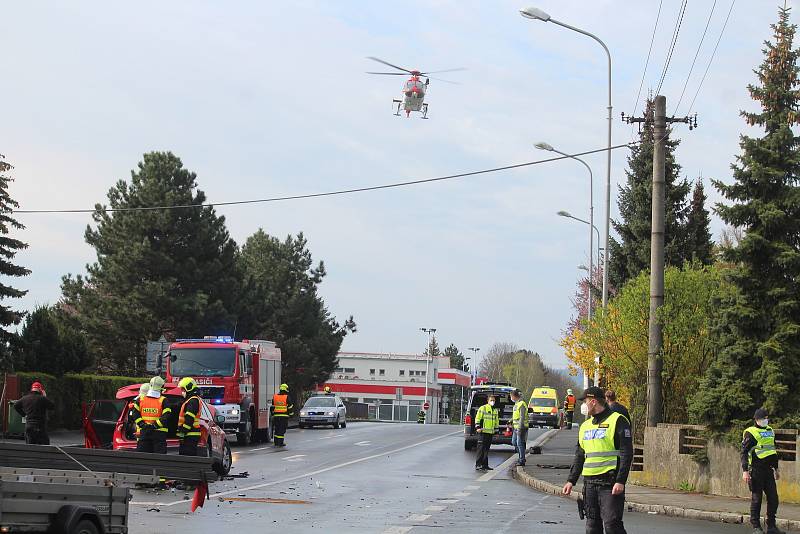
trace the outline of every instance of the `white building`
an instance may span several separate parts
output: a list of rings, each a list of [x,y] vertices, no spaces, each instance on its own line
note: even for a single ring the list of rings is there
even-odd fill
[[[346,401],[368,403],[371,418],[396,421],[417,421],[417,415],[426,399],[426,379],[427,377],[428,422],[438,422],[433,414],[439,414],[442,391],[441,385],[438,380],[439,373],[449,367],[449,359],[445,357],[427,358],[423,355],[380,353],[367,353],[339,352],[338,357],[338,367],[325,384]]]

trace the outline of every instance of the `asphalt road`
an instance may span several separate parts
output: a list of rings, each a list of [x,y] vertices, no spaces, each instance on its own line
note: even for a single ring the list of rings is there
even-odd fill
[[[268,444],[236,449],[232,474],[248,472],[249,477],[212,484],[205,507],[192,514],[183,491],[155,493],[136,489],[131,508],[130,525],[133,534],[190,532],[194,534],[268,532],[350,532],[357,533],[510,532],[579,533],[585,530],[572,501],[538,493],[512,480],[507,469],[497,469],[486,474],[474,472],[474,453],[464,451],[461,427],[449,425],[351,423],[347,429],[311,429],[287,431],[287,448],[277,450]],[[707,534],[742,532],[743,527],[628,513],[625,518],[628,532]],[[511,447],[497,446],[491,451],[490,464],[511,466]],[[531,429],[529,443],[544,431]],[[238,499],[274,500],[263,502]]]

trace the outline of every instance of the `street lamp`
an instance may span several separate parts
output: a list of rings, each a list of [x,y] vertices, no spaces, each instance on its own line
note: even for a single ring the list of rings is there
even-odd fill
[[[471,384],[473,383],[472,378],[473,376],[477,376],[477,352],[481,350],[480,348],[474,347],[469,347],[466,349],[472,351],[476,361],[475,363],[475,367],[473,367],[474,373],[471,371]]]
[[[597,238],[597,256],[598,260],[596,265],[599,269],[601,266],[601,251],[604,250],[600,245],[600,237],[598,228],[594,225],[591,225]],[[579,218],[566,211],[562,210],[557,212],[559,216],[575,220],[584,224],[590,224],[589,221]],[[604,264],[601,268],[605,268]]]
[[[608,102],[607,158],[606,201],[605,239],[604,248],[606,256],[606,265],[608,265],[610,224],[611,192],[611,157],[612,135],[612,62],[610,52],[604,42],[593,34],[552,18],[549,14],[535,7],[529,7],[520,10],[520,14],[525,18],[547,22],[551,22],[555,24],[590,37],[602,46],[607,56],[608,66]],[[606,308],[608,297],[608,269],[603,269],[602,304]]]
[[[464,397],[465,387],[462,386],[461,404],[460,415],[460,420],[462,424],[464,421]],[[464,358],[465,362],[470,361],[471,361],[472,357],[466,357]],[[472,349],[467,349],[470,350]]]
[[[428,402],[428,393],[429,375],[431,355],[430,354],[430,347],[432,343],[432,340],[437,329],[435,328],[420,328],[419,330],[429,335],[429,342],[427,352],[426,360],[425,401],[423,402]],[[424,424],[428,424],[428,418],[426,413]]]

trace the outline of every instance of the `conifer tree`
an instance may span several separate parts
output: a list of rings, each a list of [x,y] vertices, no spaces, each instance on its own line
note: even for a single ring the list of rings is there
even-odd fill
[[[713,253],[714,247],[710,230],[709,231],[710,221],[709,213],[705,206],[706,198],[702,181],[698,179],[693,190],[692,199],[689,206],[685,231],[687,252],[691,251],[693,261],[698,261],[705,265],[713,263]]]

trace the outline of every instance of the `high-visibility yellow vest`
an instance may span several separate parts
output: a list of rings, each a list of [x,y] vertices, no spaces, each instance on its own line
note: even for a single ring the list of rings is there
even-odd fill
[[[743,432],[743,439],[748,432],[756,439],[757,445],[751,451],[751,453],[748,457],[748,465],[752,464],[752,454],[761,460],[773,455],[777,454],[775,443],[775,437],[773,429],[769,426],[765,428],[760,428],[752,425]]]
[[[478,426],[482,427],[482,433],[494,434],[499,426],[499,414],[497,410],[487,403],[477,410],[475,422],[477,427]]]
[[[198,412],[199,411],[201,402],[202,402],[198,396],[191,396],[183,404],[179,413],[178,426],[178,432],[181,433],[187,437],[197,437],[201,436],[200,427],[199,415],[189,411],[187,411],[187,406],[192,399],[197,399]],[[190,415],[193,421],[192,425],[186,425],[186,415]]]
[[[171,412],[171,408],[164,408],[163,404],[165,399],[163,396],[156,398],[147,396],[139,401],[140,413],[140,419],[146,424],[150,424],[155,426],[157,431],[167,432],[168,428],[164,426],[161,420],[162,415]]]
[[[615,447],[614,439],[617,422],[621,416],[618,412],[614,412],[602,422],[595,425],[590,417],[581,426],[579,432],[579,443],[585,454],[585,461],[583,466],[582,475],[587,476],[597,476],[616,470],[621,451]]]
[[[515,430],[528,429],[528,405],[525,401],[521,400],[516,403],[515,404],[512,417],[512,425]]]

